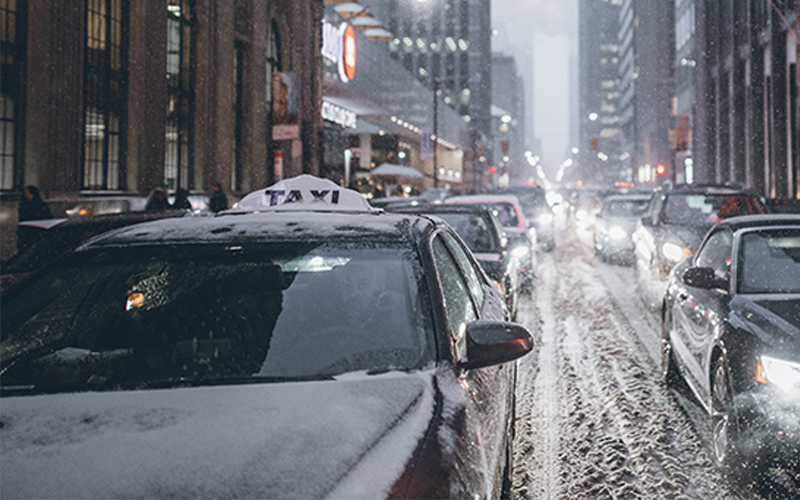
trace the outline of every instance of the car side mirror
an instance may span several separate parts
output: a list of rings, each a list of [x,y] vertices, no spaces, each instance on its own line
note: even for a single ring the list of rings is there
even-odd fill
[[[498,321],[477,320],[468,324],[466,329],[467,349],[467,359],[459,362],[459,366],[464,369],[472,369],[495,365],[520,358],[532,350],[534,343],[530,332],[524,327],[514,323]]]
[[[715,289],[719,288],[724,289],[728,289],[728,280],[717,277],[713,269],[709,267],[692,267],[685,270],[682,276],[682,282],[687,285],[697,288],[708,289]]]

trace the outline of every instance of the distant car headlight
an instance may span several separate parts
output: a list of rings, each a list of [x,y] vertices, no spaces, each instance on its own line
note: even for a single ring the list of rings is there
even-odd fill
[[[666,258],[672,261],[677,262],[681,260],[685,257],[689,255],[689,249],[680,246],[674,243],[668,242],[663,244],[662,249],[662,255]]]
[[[610,238],[616,240],[624,239],[628,236],[627,232],[623,229],[615,226],[610,229],[608,233]]]
[[[520,258],[524,257],[528,255],[529,251],[527,247],[523,245],[515,247],[512,251],[512,253],[515,257]]]
[[[787,391],[794,391],[800,383],[800,364],[766,356],[762,356],[757,360],[756,375],[756,380],[761,383],[773,385]]]
[[[575,214],[576,219],[578,220],[582,220],[587,217],[588,213],[584,210],[578,210]]]
[[[541,224],[548,224],[554,221],[554,215],[550,213],[545,213],[547,214],[543,214],[538,217],[538,222]]]

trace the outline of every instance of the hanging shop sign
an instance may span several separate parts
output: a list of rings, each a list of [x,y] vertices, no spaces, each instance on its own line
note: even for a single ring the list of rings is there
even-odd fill
[[[355,30],[352,25],[343,22],[338,28],[328,21],[323,19],[322,24],[322,55],[337,64],[340,77],[344,82],[350,81],[354,78],[357,64],[357,48]]]
[[[322,118],[325,120],[347,128],[356,128],[357,124],[357,116],[355,112],[349,110],[336,105],[328,101],[323,100],[321,110]]]

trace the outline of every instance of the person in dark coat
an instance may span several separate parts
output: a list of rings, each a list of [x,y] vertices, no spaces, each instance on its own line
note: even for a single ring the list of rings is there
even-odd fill
[[[172,208],[177,209],[192,209],[192,205],[188,198],[190,193],[189,191],[183,188],[178,188],[175,194],[175,198],[172,204]]]
[[[228,208],[228,202],[227,197],[224,192],[220,183],[215,181],[212,186],[212,194],[210,198],[209,205],[209,210],[212,212],[219,212]]]
[[[152,189],[149,195],[145,210],[165,210],[171,207],[167,199],[167,195],[164,189],[160,187],[155,187],[157,188]]]
[[[21,221],[49,219],[53,218],[48,205],[41,197],[39,189],[31,185],[25,187],[18,211],[18,220]]]
[[[52,219],[53,217],[50,209],[46,202],[41,198],[39,189],[35,186],[30,185],[24,188],[23,194],[18,209],[18,221],[21,222],[35,220]],[[21,226],[17,226],[17,249],[18,251],[34,243],[39,233],[32,228]]]

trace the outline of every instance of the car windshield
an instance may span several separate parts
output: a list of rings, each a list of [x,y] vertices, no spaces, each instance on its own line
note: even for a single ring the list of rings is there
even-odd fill
[[[454,228],[467,245],[471,251],[481,253],[497,252],[497,244],[495,240],[492,236],[488,221],[479,215],[466,213],[437,213],[436,215],[443,219]]]
[[[735,194],[673,194],[668,196],[665,204],[664,215],[666,223],[680,225],[697,225],[714,224],[725,218],[743,215],[764,213],[764,209],[756,198],[747,195]]]
[[[649,204],[649,200],[645,199],[643,200],[615,200],[606,202],[603,207],[602,212],[606,215],[612,217],[637,217],[643,215]]]
[[[202,381],[227,378],[327,376],[358,370],[374,371],[405,370],[421,367],[433,359],[415,267],[410,253],[400,247],[328,243],[278,244],[249,249],[240,247],[212,248],[181,246],[140,247],[78,253],[4,300],[0,349],[3,386],[31,384],[40,387],[125,385],[183,378]]]
[[[790,230],[776,230],[752,232],[743,235],[738,260],[740,269],[737,287],[740,293],[765,294],[800,293],[800,230],[792,229]]]

